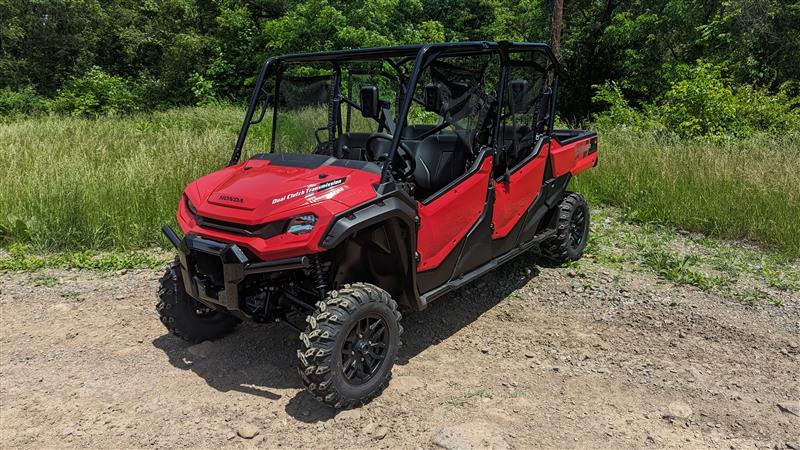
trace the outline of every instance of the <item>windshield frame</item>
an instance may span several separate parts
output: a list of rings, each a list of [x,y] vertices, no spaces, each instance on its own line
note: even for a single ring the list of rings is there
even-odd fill
[[[393,58],[400,58],[404,60],[414,60],[413,69],[407,80],[397,114],[394,133],[392,137],[388,161],[392,161],[399,146],[403,130],[407,124],[407,116],[414,99],[414,93],[421,75],[427,66],[438,58],[445,56],[465,56],[496,52],[500,56],[501,70],[501,79],[505,80],[510,52],[537,50],[545,54],[553,65],[552,95],[549,130],[553,129],[559,73],[559,66],[554,54],[547,44],[527,42],[505,42],[467,41],[468,42],[422,44],[388,47],[341,50],[323,52],[290,54],[268,58],[263,65],[250,98],[240,131],[228,166],[239,163],[250,126],[263,120],[267,104],[261,105],[262,111],[254,122],[253,117],[260,105],[261,95],[273,96],[263,88],[268,77],[278,74],[283,63],[324,62],[336,63],[340,62],[365,60],[385,60]],[[390,164],[384,164],[381,175],[381,183],[391,180]],[[270,152],[274,152],[276,127],[273,122]],[[505,86],[502,82],[498,88],[498,96],[502,103],[505,93]],[[278,109],[277,104],[273,104],[273,121]],[[500,125],[498,120],[495,135],[499,132]]]

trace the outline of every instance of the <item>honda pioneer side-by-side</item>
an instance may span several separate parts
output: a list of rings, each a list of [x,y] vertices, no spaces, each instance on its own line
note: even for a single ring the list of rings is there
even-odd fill
[[[261,69],[229,165],[187,185],[176,215],[183,237],[165,225],[163,232],[178,251],[178,258],[162,278],[157,309],[164,326],[190,343],[221,338],[243,320],[285,323],[299,330],[299,373],[308,391],[321,401],[340,409],[355,406],[376,397],[387,386],[401,341],[401,310],[422,310],[431,301],[466,284],[524,252],[533,251],[557,264],[581,258],[589,232],[589,208],[583,196],[566,190],[572,176],[597,164],[597,136],[589,131],[553,129],[559,71],[553,52],[544,43],[462,42],[298,54],[269,58]]]

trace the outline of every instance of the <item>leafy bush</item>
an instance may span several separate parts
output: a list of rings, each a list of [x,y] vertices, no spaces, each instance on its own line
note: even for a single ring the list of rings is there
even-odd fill
[[[125,80],[120,77],[107,74],[100,67],[94,66],[85,75],[70,80],[51,102],[50,106],[53,111],[68,113],[74,115],[95,116],[131,112],[136,108],[137,100]]]
[[[595,125],[601,128],[609,128],[615,126],[626,126],[644,130],[666,131],[685,137],[708,137],[714,139],[749,136],[760,131],[784,131],[800,130],[800,103],[797,92],[800,88],[796,83],[786,82],[774,96],[764,89],[749,86],[733,86],[731,81],[723,76],[721,68],[699,60],[695,66],[680,66],[677,70],[678,75],[665,94],[652,103],[647,103],[638,108],[631,106],[616,83],[611,82],[595,87],[596,91],[593,101],[606,106],[606,110],[594,116]]]
[[[42,111],[44,108],[44,101],[36,92],[33,87],[28,86],[20,90],[16,90],[8,88],[0,88],[0,116],[19,114],[30,114]]]
[[[745,125],[737,113],[737,100],[734,91],[722,77],[718,67],[699,61],[696,66],[679,66],[680,79],[673,83],[662,99],[658,112],[667,127],[681,136],[718,136],[726,134],[744,135]]]
[[[26,221],[19,217],[12,214],[4,219],[0,217],[0,244],[18,241],[23,242],[31,239],[31,235],[32,221]]]
[[[595,116],[595,124],[601,128],[608,128],[618,126],[622,126],[643,129],[661,128],[661,125],[650,115],[644,113],[632,107],[624,96],[621,89],[617,83],[613,81],[609,81],[602,85],[593,85],[596,92],[592,99],[595,103],[603,105],[607,108],[604,112]]]
[[[784,83],[776,95],[771,95],[763,89],[756,88],[749,86],[742,86],[736,89],[737,107],[737,113],[748,127],[748,131],[764,130],[769,131],[775,131],[800,130],[800,83],[788,81]]]
[[[192,86],[192,91],[197,105],[201,106],[206,105],[216,104],[215,91],[216,93],[215,84],[212,80],[207,79],[202,75],[196,72],[195,72],[190,76],[189,81]]]

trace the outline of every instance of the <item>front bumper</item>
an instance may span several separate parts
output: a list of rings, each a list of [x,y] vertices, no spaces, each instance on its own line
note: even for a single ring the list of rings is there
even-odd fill
[[[190,296],[215,309],[222,307],[231,312],[245,314],[241,311],[239,299],[239,284],[249,275],[306,268],[310,265],[309,258],[305,256],[269,261],[252,261],[239,246],[206,239],[191,233],[180,239],[170,227],[165,225],[162,229],[163,233],[177,250],[183,279],[186,291]],[[214,285],[208,277],[194,270],[195,265],[193,259],[197,258],[199,254],[203,254],[220,259],[222,279],[222,286]]]

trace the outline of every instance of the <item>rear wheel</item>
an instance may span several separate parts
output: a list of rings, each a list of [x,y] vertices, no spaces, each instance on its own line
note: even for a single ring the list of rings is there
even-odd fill
[[[587,200],[580,193],[569,193],[562,200],[557,208],[556,234],[541,244],[541,255],[554,263],[559,264],[580,259],[587,244],[589,229],[589,210]]]
[[[175,262],[168,269],[160,281],[160,287],[158,293],[158,303],[156,309],[164,326],[173,334],[189,342],[196,343],[220,338],[231,332],[240,321],[236,317],[211,309],[194,299],[186,293],[179,264]]]
[[[379,395],[389,383],[391,372],[400,342],[402,328],[399,323],[401,316],[397,309],[397,305],[388,293],[377,287],[366,283],[357,283],[329,293],[327,299],[317,303],[315,312],[307,317],[308,326],[300,336],[302,346],[298,353],[300,373],[307,390],[319,400],[336,408],[348,408],[365,403]]]

